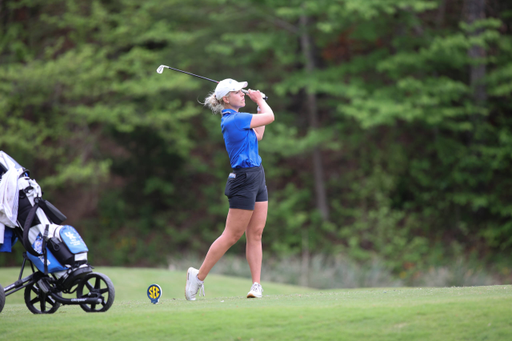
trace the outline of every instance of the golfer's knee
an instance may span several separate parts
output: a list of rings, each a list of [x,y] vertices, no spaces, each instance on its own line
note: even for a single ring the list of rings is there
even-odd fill
[[[224,239],[227,244],[231,246],[233,245],[242,237],[243,233],[224,233],[223,236]]]
[[[263,232],[263,227],[261,228],[249,230],[247,234],[247,239],[251,241],[257,241],[255,242],[261,241]]]

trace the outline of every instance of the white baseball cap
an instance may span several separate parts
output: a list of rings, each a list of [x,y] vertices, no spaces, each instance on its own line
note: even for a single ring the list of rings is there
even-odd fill
[[[219,82],[214,92],[217,99],[219,100],[230,92],[233,91],[238,91],[248,86],[248,82],[245,81],[241,82],[228,78],[223,80]]]

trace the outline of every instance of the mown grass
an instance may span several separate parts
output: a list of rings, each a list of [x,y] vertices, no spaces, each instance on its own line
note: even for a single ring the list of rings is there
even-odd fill
[[[335,340],[512,340],[512,286],[431,288],[351,289],[321,291],[264,282],[264,298],[257,300],[244,298],[251,284],[247,279],[211,275],[206,281],[206,296],[192,303],[183,298],[185,273],[165,270],[148,269],[98,268],[97,271],[110,276],[116,288],[116,300],[109,312],[98,314],[87,314],[77,306],[63,306],[54,315],[32,315],[25,306],[22,292],[7,297],[7,303],[0,317],[0,340],[89,340],[98,338],[108,340]],[[163,297],[159,304],[152,305],[146,295],[147,286],[155,282],[162,287]],[[1,285],[11,284],[17,277],[17,269],[0,269],[0,280]]]

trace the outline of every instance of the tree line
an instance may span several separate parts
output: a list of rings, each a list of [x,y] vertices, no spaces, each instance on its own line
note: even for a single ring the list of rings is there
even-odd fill
[[[0,0],[0,147],[30,170],[50,200],[63,211],[87,241],[95,262],[112,265],[158,265],[166,263],[166,256],[204,250],[223,229],[227,203],[222,191],[230,169],[219,126],[220,120],[200,104],[215,84],[168,70],[160,75],[155,72],[160,63],[219,80],[226,78],[249,81],[249,87],[266,93],[277,117],[259,146],[266,171],[270,203],[264,246],[270,255],[301,255],[306,263],[311,254],[343,254],[362,263],[378,256],[392,269],[412,276],[416,270],[463,255],[491,261],[506,260],[512,249],[512,123],[510,94],[512,90],[512,4],[504,0],[393,0],[371,1],[347,0],[199,0],[195,2],[115,0],[78,1],[64,0]],[[240,242],[232,252],[244,251]],[[247,112],[257,111],[248,104]]]

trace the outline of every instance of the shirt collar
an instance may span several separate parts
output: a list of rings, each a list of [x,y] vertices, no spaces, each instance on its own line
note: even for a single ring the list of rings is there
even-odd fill
[[[222,114],[231,114],[236,113],[238,112],[232,109],[223,109],[222,112]]]

